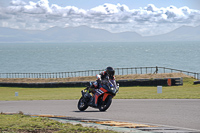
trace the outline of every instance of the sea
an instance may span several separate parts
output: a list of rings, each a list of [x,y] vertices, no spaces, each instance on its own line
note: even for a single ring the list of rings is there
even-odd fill
[[[104,69],[108,66],[112,66],[114,68],[120,68],[143,67],[165,67],[187,71],[193,72],[200,73],[200,42],[191,41],[193,42],[97,42],[63,43],[0,43],[0,73],[41,73],[64,72],[69,72],[91,70],[100,70]]]

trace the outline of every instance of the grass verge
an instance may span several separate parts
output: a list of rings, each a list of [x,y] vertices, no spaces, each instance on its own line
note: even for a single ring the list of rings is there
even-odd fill
[[[26,133],[30,132],[39,133],[43,132],[54,133],[52,132],[61,133],[80,133],[78,132],[87,133],[115,133],[114,131],[104,130],[102,130],[95,128],[84,127],[80,124],[75,125],[68,123],[61,123],[57,121],[52,120],[47,118],[35,117],[26,116],[22,114],[8,115],[0,114],[0,132],[7,133],[7,132],[20,133]]]
[[[119,92],[115,98],[116,99],[200,99],[200,84],[196,85],[193,85],[194,79],[185,77],[183,82],[184,86],[171,86],[163,87],[162,92],[161,94],[157,94],[157,87],[138,87],[140,86],[134,87],[120,87],[120,88]],[[79,99],[81,95],[81,90],[85,88],[82,87],[78,88],[27,88],[7,87],[0,87],[0,100],[2,101],[23,100],[62,100],[71,99],[71,100],[75,99]],[[18,92],[19,96],[15,96],[15,92]]]

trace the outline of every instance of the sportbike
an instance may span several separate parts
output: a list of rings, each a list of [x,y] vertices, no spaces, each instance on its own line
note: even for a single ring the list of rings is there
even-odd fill
[[[78,105],[78,109],[81,111],[87,110],[88,106],[95,108],[98,108],[100,112],[101,111],[106,111],[110,106],[112,102],[112,99],[116,94],[119,90],[119,85],[118,83],[117,85],[115,80],[108,80],[110,79],[102,81],[99,85],[99,89],[95,89],[93,93],[92,94],[88,93],[89,96],[86,96],[87,90],[90,88],[88,87],[80,92],[82,93],[82,97],[79,100]]]

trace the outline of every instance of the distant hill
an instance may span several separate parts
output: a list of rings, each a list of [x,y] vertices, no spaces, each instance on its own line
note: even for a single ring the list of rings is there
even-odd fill
[[[146,37],[146,40],[151,41],[156,41],[154,40],[159,41],[200,41],[200,26],[195,27],[185,26],[181,26],[183,27],[178,28],[171,32],[164,34],[150,37]]]
[[[169,33],[155,36],[152,36],[144,37],[135,32],[112,33],[102,29],[98,29],[90,28],[86,26],[80,26],[78,27],[71,27],[65,28],[55,27],[48,29],[44,31],[34,30],[21,30],[8,28],[0,27],[0,42],[130,42],[151,41],[200,41],[200,26],[196,27],[183,26]]]

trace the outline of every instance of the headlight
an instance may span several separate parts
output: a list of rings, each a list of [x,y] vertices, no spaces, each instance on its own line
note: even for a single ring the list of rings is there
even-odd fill
[[[111,87],[112,93],[116,93],[116,89],[112,87],[112,89]]]

